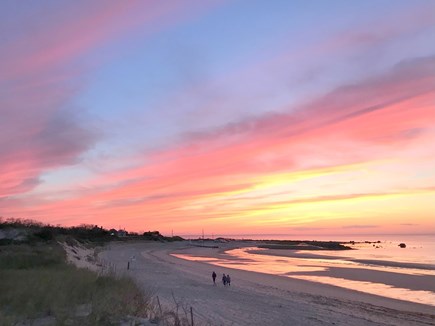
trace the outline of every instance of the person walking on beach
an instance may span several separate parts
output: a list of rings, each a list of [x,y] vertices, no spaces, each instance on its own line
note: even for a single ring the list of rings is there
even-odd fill
[[[222,279],[223,285],[226,286],[227,280],[227,278],[225,274],[223,274]]]
[[[230,274],[227,274],[226,279],[226,281],[229,287],[231,284],[231,279],[229,275]]]
[[[216,285],[216,280],[215,282],[217,275],[214,270],[212,274],[213,284]]]

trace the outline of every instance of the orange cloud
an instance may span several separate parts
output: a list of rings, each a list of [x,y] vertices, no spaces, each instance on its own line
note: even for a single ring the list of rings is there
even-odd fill
[[[5,213],[12,216],[17,214],[70,224],[80,221],[109,226],[122,225],[132,229],[158,228],[166,232],[172,228],[187,233],[194,228],[213,228],[216,232],[241,231],[245,228],[255,231],[276,230],[280,224],[288,228],[313,225],[326,229],[345,218],[351,226],[364,216],[369,224],[378,225],[383,218],[387,221],[394,212],[406,224],[405,213],[410,214],[410,208],[418,204],[422,231],[428,226],[431,209],[429,198],[434,196],[432,190],[420,191],[423,184],[429,187],[435,183],[434,173],[424,175],[424,183],[418,178],[408,174],[417,166],[423,167],[422,173],[430,173],[429,167],[434,161],[423,156],[432,137],[435,116],[434,95],[435,58],[419,58],[397,65],[388,74],[353,85],[342,87],[287,114],[269,115],[228,125],[214,131],[187,135],[181,145],[136,157],[138,167],[108,173],[60,199],[53,200],[40,194],[19,199],[2,200]],[[30,185],[8,182],[6,192],[15,187],[16,193]],[[408,157],[405,151],[413,151],[415,157]],[[19,177],[10,180],[23,180],[24,174]],[[22,169],[31,169],[32,163]],[[19,171],[16,167],[8,170]],[[9,164],[17,164],[15,159]]]

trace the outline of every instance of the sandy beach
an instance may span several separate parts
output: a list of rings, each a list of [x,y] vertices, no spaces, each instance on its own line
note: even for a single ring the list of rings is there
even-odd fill
[[[187,307],[193,307],[195,319],[199,324],[208,325],[380,325],[435,325],[435,308],[432,306],[392,299],[319,283],[256,272],[246,271],[212,265],[205,261],[191,261],[178,258],[171,254],[190,255],[214,258],[229,258],[225,251],[234,248],[253,245],[241,242],[235,242],[220,244],[220,248],[211,248],[193,247],[186,242],[166,243],[143,242],[139,243],[120,244],[113,243],[100,253],[99,257],[103,262],[112,264],[119,273],[127,273],[141,285],[154,291],[164,306],[175,307],[174,298]],[[232,279],[231,287],[224,287],[220,281],[222,273],[230,274]],[[214,269],[218,275],[217,286],[212,285],[211,274]],[[127,271],[127,263],[130,259],[130,269]]]

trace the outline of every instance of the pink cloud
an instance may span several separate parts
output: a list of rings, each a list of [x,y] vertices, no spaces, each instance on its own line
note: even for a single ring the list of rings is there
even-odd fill
[[[389,157],[395,149],[419,141],[419,135],[434,126],[434,58],[420,58],[399,64],[385,75],[342,87],[299,107],[289,107],[287,113],[266,115],[226,125],[211,131],[191,133],[182,137],[179,145],[132,158],[143,163],[140,167],[108,173],[60,198],[50,199],[57,194],[34,196],[25,194],[38,184],[41,173],[47,169],[72,164],[97,141],[99,135],[86,128],[86,117],[80,114],[72,115],[63,108],[77,90],[68,83],[79,72],[71,64],[84,54],[112,40],[117,34],[138,26],[149,26],[150,34],[161,24],[170,24],[169,20],[180,12],[180,4],[160,4],[152,8],[145,2],[127,2],[112,2],[102,9],[98,5],[81,14],[65,12],[58,20],[63,22],[57,29],[49,25],[40,27],[30,41],[13,43],[0,55],[5,74],[0,77],[0,82],[6,84],[10,94],[1,99],[2,135],[0,142],[0,202],[2,214],[38,218],[42,220],[74,224],[78,221],[112,226],[122,219],[132,227],[140,227],[146,218],[165,225],[175,222],[185,223],[212,217],[217,220],[230,217],[246,209],[241,205],[223,209],[217,205],[205,208],[191,209],[198,201],[208,197],[246,190],[252,187],[250,177],[283,171],[300,171],[319,166],[332,166]],[[377,43],[381,38],[354,38],[350,36],[342,44],[330,43],[321,45],[327,51],[359,43]],[[332,195],[313,199],[347,199],[353,196]],[[392,31],[386,38],[398,36]],[[258,209],[264,207],[259,197]],[[23,196],[9,198],[19,193]]]
[[[143,33],[155,33],[165,26],[172,25],[190,16],[194,15],[215,5],[214,2],[204,4],[191,2],[186,5],[179,2],[149,2],[135,0],[131,1],[105,1],[103,6],[101,2],[89,3],[85,6],[73,3],[67,4],[68,8],[49,10],[43,15],[24,22],[16,28],[25,31],[24,36],[19,37],[15,42],[11,42],[2,52],[1,59],[2,76],[6,79],[16,78],[22,75],[27,76],[34,73],[46,73],[46,71],[70,61],[76,60],[79,56],[108,42],[116,40],[128,33],[133,33],[139,29]]]
[[[212,7],[214,4],[170,2],[153,3],[141,1],[107,1],[90,3],[85,6],[70,2],[62,10],[49,8],[41,15],[35,15],[12,21],[11,26],[7,25],[7,33],[12,35],[2,47],[0,55],[0,85],[4,91],[0,96],[0,156],[2,160],[0,167],[0,197],[24,193],[34,188],[39,182],[39,177],[45,170],[76,163],[79,159],[80,155],[92,147],[99,137],[99,132],[90,127],[87,114],[70,106],[71,100],[81,87],[78,83],[79,77],[86,72],[86,67],[78,64],[78,59],[103,45],[117,40],[122,36],[132,33],[152,34],[167,26],[170,26]]]
[[[434,109],[431,103],[435,93],[432,89],[435,63],[434,57],[414,60],[397,66],[387,75],[361,82],[360,84],[342,87],[300,108],[294,109],[289,114],[269,114],[257,118],[230,124],[210,132],[194,133],[186,135],[184,144],[178,147],[151,153],[146,157],[151,163],[139,168],[120,172],[112,177],[120,180],[137,176],[152,176],[152,181],[143,181],[152,184],[162,176],[176,184],[181,180],[204,174],[211,176],[266,171],[268,167],[258,162],[257,157],[285,149],[298,149],[303,145],[328,143],[329,139],[364,142],[375,144],[382,144],[384,140],[388,140],[385,145],[413,141],[402,137],[406,131],[429,128],[433,122],[432,115]],[[278,168],[288,169],[293,167],[294,158],[299,155],[296,153],[271,166],[271,170]]]
[[[431,87],[434,83],[435,58],[421,58],[398,64],[387,74],[349,86],[342,87],[287,114],[269,115],[228,125],[214,131],[187,135],[182,146],[170,148],[135,158],[144,162],[141,167],[108,173],[93,182],[89,182],[81,195],[80,188],[74,196],[54,201],[35,198],[27,201],[29,208],[23,211],[32,216],[43,216],[48,220],[74,224],[77,219],[110,226],[120,217],[125,217],[125,224],[138,228],[147,217],[157,223],[184,223],[212,218],[215,222],[247,210],[267,208],[267,203],[262,204],[259,198],[257,206],[244,207],[243,200],[234,202],[234,206],[223,208],[211,204],[204,208],[188,209],[202,199],[233,192],[246,191],[252,187],[251,178],[280,171],[295,172],[321,166],[331,166],[389,158],[403,148],[423,143],[421,138],[433,125],[435,117],[433,102],[435,94]],[[294,203],[336,199],[345,200],[360,196],[332,194],[325,197],[298,200]],[[388,189],[383,193],[369,193],[373,197],[394,193]],[[10,201],[9,212],[15,212]],[[21,184],[16,187],[26,187]]]
[[[244,74],[253,75],[260,71],[271,71],[282,70],[285,65],[293,65],[301,60],[306,62],[313,58],[318,59],[319,56],[326,57],[330,57],[339,54],[341,60],[344,53],[360,53],[372,49],[378,49],[394,42],[402,40],[411,35],[415,35],[433,26],[435,22],[435,18],[432,13],[435,9],[432,3],[417,9],[404,12],[398,12],[394,13],[380,21],[378,20],[368,25],[367,22],[361,26],[353,26],[346,30],[336,35],[321,40],[305,47],[294,49],[291,43],[292,48],[286,51],[282,51],[278,56],[271,55],[272,60],[267,60],[256,65],[255,70],[248,66]],[[258,69],[260,65],[263,69]]]

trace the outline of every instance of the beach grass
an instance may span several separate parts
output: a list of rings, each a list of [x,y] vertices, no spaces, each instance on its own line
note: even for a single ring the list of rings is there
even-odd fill
[[[66,263],[65,254],[61,246],[55,242],[36,245],[9,245],[0,247],[0,325],[11,325],[49,317],[57,324],[104,325],[115,324],[122,318],[129,315],[138,316],[146,316],[149,312],[152,295],[143,291],[130,278],[112,275],[100,275],[85,269],[79,269]]]

